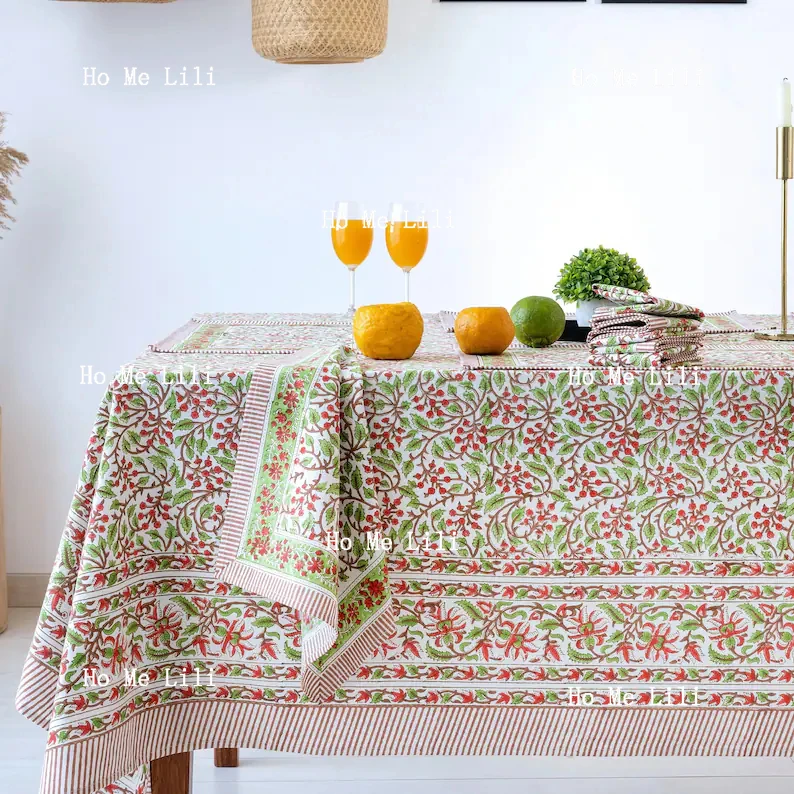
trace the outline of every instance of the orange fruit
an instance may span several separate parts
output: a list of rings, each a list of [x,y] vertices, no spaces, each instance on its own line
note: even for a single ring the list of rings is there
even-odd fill
[[[454,332],[460,348],[464,354],[487,355],[498,355],[503,353],[514,339],[515,331],[513,323],[506,309],[502,307],[473,307],[465,309],[458,313],[454,325]]]
[[[391,304],[378,304],[359,307],[356,311],[353,320],[353,333],[356,345],[363,355],[375,359],[403,360],[411,358],[421,342],[424,328],[423,318],[415,305],[407,302]]]

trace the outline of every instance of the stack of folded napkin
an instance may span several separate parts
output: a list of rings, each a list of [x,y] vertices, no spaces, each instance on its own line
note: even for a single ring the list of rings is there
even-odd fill
[[[594,366],[624,366],[644,368],[698,362],[705,335],[700,329],[703,312],[697,308],[626,288],[606,285],[593,285],[593,290],[598,296],[614,302],[616,306],[597,309],[593,316],[590,332],[587,339],[591,351],[590,364]]]

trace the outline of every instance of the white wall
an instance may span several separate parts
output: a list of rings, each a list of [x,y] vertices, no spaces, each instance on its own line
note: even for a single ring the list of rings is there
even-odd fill
[[[264,61],[250,47],[250,12],[246,0],[182,0],[163,6],[0,0],[0,108],[12,113],[7,135],[32,161],[16,187],[18,223],[0,244],[3,292],[0,401],[3,406],[6,519],[11,572],[49,571],[101,389],[79,385],[82,363],[110,372],[197,310],[341,310],[346,305],[346,275],[332,255],[321,212],[337,198],[359,198],[385,210],[392,198],[420,198],[454,216],[454,230],[434,232],[428,257],[414,275],[415,301],[426,310],[513,301],[524,294],[549,294],[561,264],[580,247],[602,243],[632,252],[646,269],[656,292],[717,309],[777,310],[778,188],[773,172],[778,79],[794,75],[794,4],[789,0],[750,0],[747,6],[608,5],[571,3],[434,3],[429,0],[392,0],[389,46],[384,56],[361,65],[289,68]],[[360,272],[360,302],[399,299],[402,279],[380,244]],[[216,88],[168,88],[162,85],[164,67],[214,66]],[[151,71],[152,85],[136,88],[121,86],[124,65]],[[107,88],[82,87],[83,66],[95,66],[112,76]],[[654,86],[654,69],[677,74],[676,86]],[[637,73],[637,87],[617,87],[612,72]],[[596,85],[573,85],[576,69],[598,77]]]

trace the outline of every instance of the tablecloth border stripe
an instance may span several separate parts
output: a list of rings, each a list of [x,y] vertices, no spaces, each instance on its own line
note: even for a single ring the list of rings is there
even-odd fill
[[[645,756],[789,756],[794,753],[794,709],[764,709],[669,707],[603,707],[440,705],[284,705],[202,700],[165,704],[133,715],[129,720],[106,734],[47,750],[40,794],[90,794],[151,760],[171,754],[213,747],[241,747],[317,755],[454,755],[595,756],[618,757]]]
[[[52,715],[52,705],[56,697],[58,678],[58,671],[30,654],[24,664],[22,674],[15,701],[15,707],[18,712],[37,725],[43,728],[48,729]]]
[[[394,633],[394,620],[390,598],[383,605],[380,610],[371,617],[370,622],[358,635],[354,641],[344,647],[344,652],[334,658],[323,668],[321,677],[312,667],[303,667],[303,690],[312,701],[322,702],[332,698],[336,689],[349,680],[360,667],[364,660],[372,654],[373,650],[390,638]]]
[[[312,616],[332,625],[336,624],[338,617],[338,608],[336,599],[328,591],[316,590],[309,590],[303,582],[294,581],[238,560],[233,560],[223,571],[223,581],[240,587],[245,591],[274,602],[289,606],[301,613]],[[305,636],[303,650],[309,662],[318,658],[318,654],[311,654],[312,644]]]
[[[199,328],[201,324],[192,319],[175,330],[162,340],[149,345],[150,350],[156,352],[176,352],[175,346],[187,338]]]
[[[347,327],[352,325],[352,318],[341,318],[337,320],[308,320],[304,321],[292,320],[257,320],[229,319],[223,313],[195,314],[190,321],[200,324],[219,324],[231,326],[260,326],[264,327],[277,326],[302,327]]]
[[[272,390],[281,366],[291,363],[289,359],[278,365],[262,365],[254,370],[244,406],[234,474],[228,502],[225,510],[220,540],[216,552],[214,573],[217,578],[223,579],[225,569],[235,558],[245,530],[245,521],[256,477],[265,423],[269,408]]]

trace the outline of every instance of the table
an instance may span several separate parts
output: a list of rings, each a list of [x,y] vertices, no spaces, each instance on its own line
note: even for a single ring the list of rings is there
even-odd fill
[[[318,754],[787,755],[794,753],[794,485],[791,411],[794,361],[790,347],[754,341],[733,318],[714,318],[701,365],[676,373],[610,373],[588,367],[586,347],[569,343],[538,351],[515,346],[503,357],[462,358],[442,316],[426,315],[424,343],[410,362],[373,362],[351,352],[348,320],[338,315],[199,315],[120,371],[100,405],[16,702],[20,712],[49,731],[41,793],[144,792],[152,763],[153,794],[175,794],[186,782],[192,749],[245,747]],[[752,317],[753,326],[772,327],[772,318]]]

